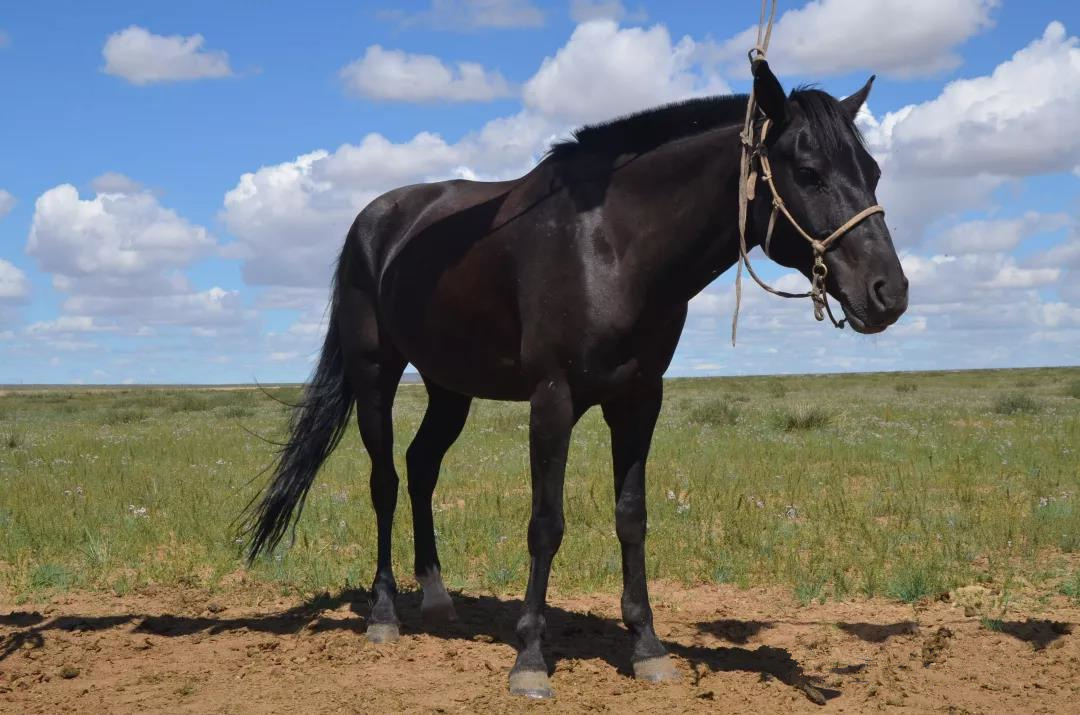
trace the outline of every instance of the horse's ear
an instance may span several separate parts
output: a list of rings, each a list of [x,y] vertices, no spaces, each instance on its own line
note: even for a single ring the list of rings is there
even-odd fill
[[[872,75],[861,89],[842,100],[841,103],[846,113],[854,120],[859,111],[866,101],[869,94],[876,75]]]
[[[783,88],[769,67],[767,61],[762,59],[754,61],[752,65],[752,71],[754,78],[754,94],[755,100],[768,118],[777,124],[784,122],[787,118],[787,106],[788,100]]]

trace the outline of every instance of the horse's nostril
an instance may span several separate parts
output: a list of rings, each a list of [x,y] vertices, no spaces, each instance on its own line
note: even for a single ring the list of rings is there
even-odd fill
[[[880,312],[884,312],[888,309],[890,301],[885,292],[887,281],[883,278],[879,277],[872,282],[871,289],[871,298],[876,309]]]

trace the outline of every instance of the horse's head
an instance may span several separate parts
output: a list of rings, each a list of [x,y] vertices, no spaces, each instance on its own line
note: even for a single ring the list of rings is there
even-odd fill
[[[877,204],[875,192],[880,174],[879,166],[864,146],[853,120],[869,94],[873,77],[864,87],[842,101],[813,89],[797,90],[788,97],[765,61],[755,66],[754,97],[771,124],[763,148],[771,165],[775,189],[793,218],[809,236],[821,241],[865,209]],[[858,332],[875,334],[895,322],[907,307],[908,286],[882,212],[867,216],[830,244],[824,255],[827,272],[826,289],[841,305],[850,325]],[[810,278],[814,260],[813,247],[783,216],[777,216],[773,235],[768,247],[769,256],[780,264],[798,269]],[[766,183],[759,179],[751,209],[756,241],[763,246],[774,196]]]

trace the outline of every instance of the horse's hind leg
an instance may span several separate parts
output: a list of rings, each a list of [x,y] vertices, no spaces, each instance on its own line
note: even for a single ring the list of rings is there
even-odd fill
[[[425,379],[429,399],[427,409],[418,431],[407,451],[408,488],[412,507],[415,548],[415,576],[423,589],[422,614],[425,621],[432,623],[445,622],[456,618],[452,602],[442,582],[434,530],[432,510],[432,499],[444,455],[460,434],[468,415],[472,398],[445,389]]]
[[[357,417],[361,437],[371,461],[370,488],[377,521],[378,541],[377,569],[372,588],[372,609],[367,632],[368,638],[374,642],[395,641],[399,635],[399,622],[394,608],[397,591],[391,563],[391,535],[399,482],[393,459],[393,440],[392,409],[394,398],[406,361],[396,351],[383,350],[376,354],[361,357],[350,366],[350,382],[356,395]]]

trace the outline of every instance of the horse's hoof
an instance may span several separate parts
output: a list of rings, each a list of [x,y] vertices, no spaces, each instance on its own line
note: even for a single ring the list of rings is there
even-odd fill
[[[633,663],[633,671],[635,679],[651,682],[672,682],[680,679],[679,673],[668,655],[663,655],[658,657],[650,658]]]
[[[554,694],[547,673],[543,671],[518,671],[511,672],[509,681],[511,694],[536,699],[544,699],[551,698]]]
[[[372,623],[367,626],[366,636],[369,641],[376,644],[389,643],[397,641],[400,636],[399,628],[397,624],[376,623]]]
[[[451,623],[456,622],[458,618],[456,611],[451,601],[447,600],[446,601],[427,605],[422,605],[421,610],[422,619],[425,624],[436,625]]]

